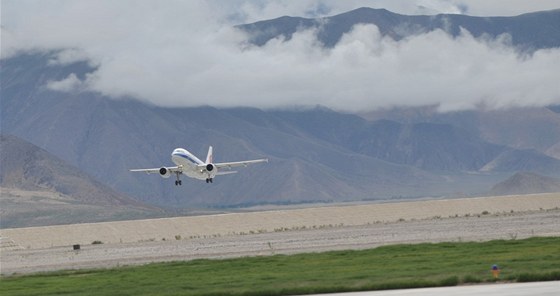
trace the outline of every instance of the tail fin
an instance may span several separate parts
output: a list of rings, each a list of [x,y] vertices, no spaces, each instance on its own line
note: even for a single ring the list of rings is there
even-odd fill
[[[212,146],[209,146],[208,154],[207,155],[206,160],[206,164],[213,163],[213,150]]]

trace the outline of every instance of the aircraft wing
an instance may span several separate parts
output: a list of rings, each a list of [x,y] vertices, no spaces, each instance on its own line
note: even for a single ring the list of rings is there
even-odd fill
[[[214,163],[213,165],[217,167],[215,168],[222,169],[230,169],[236,167],[246,167],[250,164],[265,162],[268,162],[268,159],[256,159],[258,160],[253,160],[234,162]]]
[[[237,171],[220,171],[215,174],[217,175],[225,175],[237,173]]]
[[[159,174],[161,168],[151,168],[149,169],[131,169],[128,171],[135,172],[144,172],[148,174],[156,173]],[[171,172],[171,173],[182,172],[182,169],[176,166],[174,167],[167,167],[165,168]]]

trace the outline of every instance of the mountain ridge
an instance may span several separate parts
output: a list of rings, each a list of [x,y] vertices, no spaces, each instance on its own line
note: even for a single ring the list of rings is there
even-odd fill
[[[502,34],[509,34],[513,45],[525,50],[531,51],[542,48],[560,47],[560,29],[553,25],[560,23],[560,9],[522,14],[517,16],[509,17],[480,17],[455,14],[421,15],[404,15],[391,12],[385,9],[378,9],[363,7],[351,11],[327,17],[316,19],[286,16],[275,19],[235,26],[251,35],[250,42],[256,45],[261,46],[272,39],[281,36],[289,40],[295,32],[312,28],[319,28],[317,38],[327,47],[332,47],[339,41],[343,34],[348,32],[357,24],[373,24],[377,26],[383,36],[389,36],[396,40],[420,33],[441,29],[454,36],[459,35],[462,27],[478,38],[485,33],[494,38]]]
[[[510,147],[485,142],[478,134],[450,123],[434,122],[401,123],[394,121],[368,121],[357,115],[340,113],[321,107],[302,110],[262,110],[251,108],[220,109],[211,107],[187,108],[163,108],[131,100],[113,100],[94,93],[63,93],[30,86],[41,86],[54,77],[64,76],[71,71],[91,71],[86,64],[63,66],[48,65],[48,56],[20,56],[4,62],[2,72],[12,78],[3,86],[2,119],[3,129],[49,151],[73,165],[82,169],[109,186],[130,195],[143,202],[170,207],[201,207],[252,204],[316,202],[320,200],[338,202],[342,201],[449,195],[459,192],[463,194],[482,194],[511,171],[503,160],[501,165],[507,170],[479,170]],[[189,179],[180,189],[160,177],[130,173],[127,169],[172,165],[169,155],[174,148],[183,147],[200,156],[206,153],[208,145],[213,145],[217,162],[267,157],[271,162],[244,169],[237,174],[219,177],[211,187]],[[560,160],[543,158],[539,151],[527,156],[528,163],[534,162],[532,169],[538,173],[552,173],[541,168]],[[239,184],[244,184],[243,190],[231,191]],[[32,66],[22,72],[26,64]]]

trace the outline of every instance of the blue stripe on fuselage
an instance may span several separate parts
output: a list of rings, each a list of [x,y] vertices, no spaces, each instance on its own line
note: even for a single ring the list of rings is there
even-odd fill
[[[203,163],[200,163],[195,160],[188,155],[180,153],[173,153],[174,156],[179,156],[188,160],[194,164],[197,165],[198,165]]]

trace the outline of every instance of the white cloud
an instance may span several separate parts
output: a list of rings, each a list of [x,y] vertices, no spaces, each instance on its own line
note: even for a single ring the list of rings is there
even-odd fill
[[[64,79],[59,81],[49,81],[46,85],[48,89],[58,91],[69,92],[76,91],[80,89],[82,85],[82,81],[73,73],[72,73]]]
[[[232,28],[236,23],[289,15],[313,16],[343,12],[357,7],[387,4],[387,8],[405,13],[417,11],[460,12],[462,6],[459,1],[279,1],[169,1],[164,4],[157,1],[52,1],[2,1],[2,57],[6,57],[18,50],[63,49],[50,63],[65,64],[86,58],[98,68],[82,82],[73,74],[63,80],[49,83],[48,88],[64,91],[87,88],[114,97],[129,96],[167,106],[188,106],[209,105],[221,107],[251,106],[264,108],[319,104],[340,110],[361,111],[396,105],[439,105],[441,110],[454,110],[484,106],[492,108],[560,103],[560,90],[555,78],[559,76],[560,49],[541,50],[528,57],[521,57],[502,40],[478,40],[465,31],[455,39],[440,30],[408,38],[398,42],[381,36],[374,25],[361,25],[345,35],[337,46],[331,49],[323,49],[316,40],[314,30],[299,32],[289,41],[275,39],[261,47],[247,46],[244,34]]]
[[[560,9],[560,0],[540,0],[536,1],[518,0],[490,0],[492,1],[484,0],[449,0],[449,2],[458,7],[462,7],[466,8],[465,14],[479,16],[513,16],[532,12],[556,9]]]
[[[57,54],[52,57],[48,62],[49,65],[68,65],[77,62],[84,61],[88,61],[89,59],[88,55],[82,50],[73,48],[69,48],[67,49],[63,49],[57,52]]]

